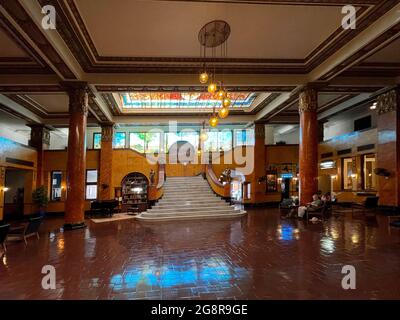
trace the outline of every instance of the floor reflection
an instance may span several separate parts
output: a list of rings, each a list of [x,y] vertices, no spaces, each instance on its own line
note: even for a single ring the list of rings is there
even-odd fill
[[[96,224],[88,223],[88,229],[69,232],[60,231],[63,221],[59,218],[47,220],[42,228],[40,240],[30,239],[27,247],[22,243],[10,243],[7,253],[0,259],[0,299],[362,299],[400,299],[400,229],[389,230],[386,216],[379,216],[374,226],[361,219],[352,219],[351,215],[314,224],[298,220],[282,220],[277,209],[250,209],[248,215],[237,220],[189,221],[145,224],[130,220],[123,222]],[[57,290],[43,290],[40,285],[42,278],[41,268],[47,264],[54,265],[57,275]],[[353,265],[357,271],[357,290],[344,291],[341,286],[342,276],[341,270],[344,265]]]
[[[201,263],[197,263],[188,261],[182,265],[172,265],[174,266],[163,265],[159,267],[154,267],[155,261],[149,262],[143,266],[139,266],[128,268],[124,274],[117,274],[112,277],[110,283],[114,290],[123,290],[140,286],[157,287],[167,288],[184,286],[185,285],[194,285],[197,283],[221,282],[240,279],[238,277],[246,277],[250,273],[244,268],[236,267],[231,269],[229,265],[220,259],[211,258]]]

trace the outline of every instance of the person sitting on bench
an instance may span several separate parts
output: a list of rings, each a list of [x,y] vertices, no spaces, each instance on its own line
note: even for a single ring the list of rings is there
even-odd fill
[[[319,210],[323,205],[323,203],[319,198],[317,194],[314,194],[312,198],[313,198],[313,201],[309,203],[305,206],[300,206],[298,209],[298,216],[299,218],[303,218],[307,210],[308,211],[310,212]]]

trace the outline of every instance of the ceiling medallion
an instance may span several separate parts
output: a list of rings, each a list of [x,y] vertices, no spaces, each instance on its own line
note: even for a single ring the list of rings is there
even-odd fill
[[[215,107],[213,105],[213,112],[209,120],[210,127],[217,127],[219,120],[217,114],[222,119],[227,117],[229,113],[228,109],[231,105],[231,101],[228,96],[228,94],[223,82],[223,75],[220,80],[216,79],[215,65],[217,58],[221,59],[227,57],[228,50],[227,41],[230,35],[231,31],[229,24],[227,22],[220,20],[214,20],[203,26],[199,32],[198,37],[200,45],[200,57],[203,62],[199,76],[199,82],[202,84],[207,85],[207,91],[214,96],[217,100],[221,101],[220,109],[217,113]],[[210,60],[210,63],[207,67],[207,61]]]

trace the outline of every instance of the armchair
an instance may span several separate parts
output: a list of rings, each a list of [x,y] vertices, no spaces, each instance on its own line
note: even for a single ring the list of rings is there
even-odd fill
[[[39,235],[38,231],[43,219],[43,217],[39,217],[35,218],[31,218],[27,224],[16,227],[11,227],[9,231],[8,241],[9,240],[24,240],[26,246],[27,244],[27,238],[34,236],[36,236],[38,240],[39,239]]]
[[[352,215],[353,217],[355,213],[360,213],[365,215],[366,217],[368,213],[372,213],[374,217],[376,214],[377,206],[378,208],[379,197],[373,196],[375,197],[367,197],[363,203],[353,203],[352,206]]]
[[[0,226],[0,246],[2,246],[4,252],[6,252],[6,246],[5,242],[6,242],[10,227],[10,225],[9,224],[5,224]]]

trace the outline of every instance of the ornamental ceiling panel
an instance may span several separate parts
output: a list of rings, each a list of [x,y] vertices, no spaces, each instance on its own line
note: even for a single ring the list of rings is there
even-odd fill
[[[229,39],[229,58],[270,59],[304,59],[325,40],[339,28],[342,17],[340,6],[263,5],[247,4],[243,3],[239,4],[226,1],[218,3],[178,1],[174,2],[166,1],[92,0],[68,0],[67,2],[76,8],[99,55],[114,57],[199,57],[198,33],[202,26],[213,19],[219,19],[227,21],[231,27],[231,35]]]

